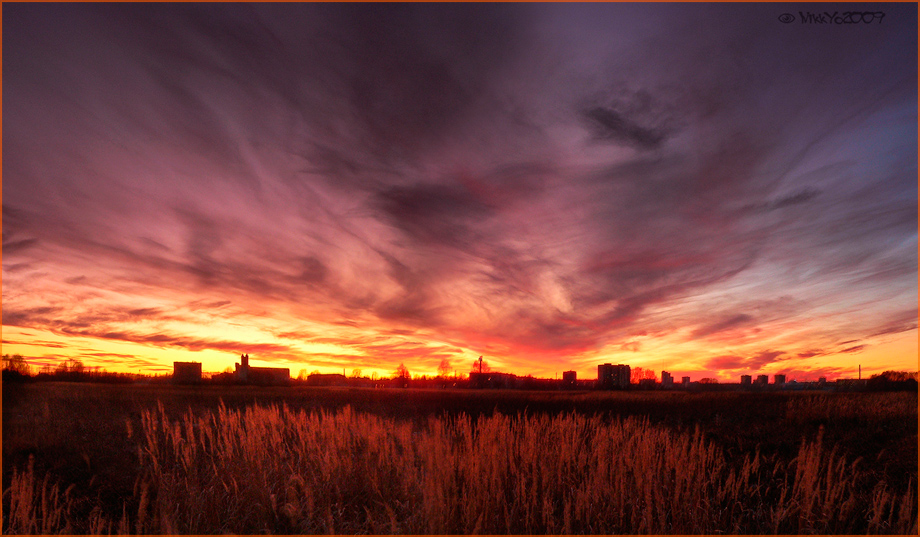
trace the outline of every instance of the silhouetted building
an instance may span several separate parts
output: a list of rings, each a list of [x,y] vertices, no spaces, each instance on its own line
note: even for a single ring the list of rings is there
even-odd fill
[[[248,379],[249,365],[249,358],[248,354],[242,354],[241,357],[241,362],[234,364],[235,368],[235,375],[237,380],[245,383]]]
[[[173,382],[179,384],[196,384],[202,382],[202,364],[198,362],[174,362]]]
[[[803,382],[799,382],[793,379],[787,383],[783,385],[785,389],[790,390],[803,390],[808,387],[809,383]]]
[[[741,386],[746,387],[750,387],[752,384],[752,376],[750,375],[741,375]]]
[[[309,375],[306,380],[308,385],[317,386],[346,386],[348,383],[346,376],[343,374],[328,374],[314,373]]]
[[[598,387],[602,389],[625,389],[629,387],[630,381],[630,366],[621,364],[615,365],[607,363],[598,365]]]
[[[249,364],[249,355],[244,353],[241,357],[241,363],[235,364],[235,380],[242,383],[264,385],[286,385],[290,383],[290,372],[289,368],[251,367]]]
[[[784,385],[786,382],[786,375],[782,374],[778,374],[774,375],[774,384],[777,385]]]
[[[681,383],[684,388],[688,388],[690,385],[690,377],[688,376],[683,376],[681,382]]]
[[[577,382],[577,375],[576,371],[564,371],[562,377],[562,387],[565,389],[575,389]]]
[[[536,378],[531,375],[528,375],[523,377],[513,377],[507,387],[519,388],[526,390],[556,390],[563,387],[559,379],[549,378]],[[574,383],[571,387],[574,388]]]
[[[756,384],[761,385],[767,385],[768,383],[768,376],[766,375],[758,375],[756,380]]]
[[[673,377],[670,373],[666,371],[662,371],[662,378],[661,383],[663,388],[669,388],[673,387],[673,383],[674,381]]]

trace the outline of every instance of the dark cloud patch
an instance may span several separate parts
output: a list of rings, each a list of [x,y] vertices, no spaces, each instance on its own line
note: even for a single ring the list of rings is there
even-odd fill
[[[32,236],[29,228],[29,219],[26,212],[12,207],[5,203],[2,208],[3,223],[2,238],[2,251],[6,254],[14,256],[37,245],[39,242],[38,238]],[[4,270],[7,270],[7,264],[4,264]],[[26,238],[20,237],[25,234]]]
[[[1,210],[4,223],[4,231],[8,232],[7,226],[14,224],[21,216],[21,211],[12,206],[8,203],[4,203]]]
[[[23,326],[36,327],[51,330],[74,329],[94,329],[99,330],[114,323],[134,322],[144,319],[166,319],[172,316],[160,308],[127,308],[113,307],[78,310],[65,306],[44,306],[24,310],[6,309],[3,313],[3,324],[10,326]]]
[[[668,241],[659,245],[674,244],[674,251],[644,249],[631,252],[627,249],[607,252],[599,259],[595,259],[583,269],[581,281],[576,280],[576,291],[573,295],[573,304],[577,310],[588,309],[593,312],[593,322],[588,322],[585,326],[592,326],[596,335],[598,326],[602,331],[612,331],[635,325],[650,306],[692,294],[698,290],[729,279],[743,272],[753,261],[753,255],[735,251],[720,255],[714,255],[709,252],[681,252],[686,243]],[[742,323],[742,318],[728,319],[735,323]],[[713,324],[724,323],[727,319],[717,319]]]
[[[3,325],[29,327],[45,326],[53,322],[52,319],[63,311],[59,307],[43,306],[24,309],[21,310],[8,307],[4,307],[2,314]]]
[[[38,346],[52,348],[68,348],[69,345],[52,341],[37,339],[39,338],[34,338],[33,334],[24,334],[23,335],[30,336],[30,339],[24,340],[17,340],[3,339],[1,344],[8,345],[21,345]]]
[[[366,344],[358,346],[369,356],[381,358],[384,363],[391,363],[397,360],[419,359],[420,360],[435,360],[455,358],[460,354],[456,348],[441,345],[433,346],[424,345],[419,343],[394,343],[390,344]]]
[[[224,242],[223,238],[224,232],[217,222],[196,211],[180,209],[176,212],[187,227],[188,232],[186,246],[187,263],[186,270],[198,278],[201,283],[206,284],[215,283],[225,269],[224,265],[216,256]]]
[[[3,251],[8,254],[16,254],[31,247],[36,245],[38,243],[38,239],[33,238],[29,239],[24,239],[16,241],[11,240],[7,241],[5,240],[2,245]]]
[[[414,325],[424,325],[434,327],[440,324],[438,310],[433,308],[421,294],[416,293],[406,297],[398,297],[382,302],[373,310],[381,319],[402,321]]]
[[[401,286],[402,292],[390,298],[376,301],[371,308],[380,319],[402,321],[414,326],[424,325],[431,326],[437,326],[441,324],[442,307],[434,300],[428,287],[431,277],[411,268],[395,257],[380,251],[387,264],[389,277]]]
[[[856,346],[852,346],[839,351],[837,352],[844,353],[856,353],[860,352],[865,349],[868,345],[858,345]]]
[[[283,331],[275,333],[276,337],[284,339],[305,340],[316,341],[317,335],[316,333],[303,330],[299,330],[295,331]]]
[[[77,335],[93,337],[98,337],[104,339],[127,341],[133,341],[136,339],[143,339],[144,342],[161,343],[167,340],[166,336],[159,335],[145,336],[142,338],[136,338],[132,336],[127,332],[119,331],[109,331],[77,330],[70,328],[64,328],[62,332]]]
[[[423,284],[423,279],[411,268],[396,257],[383,251],[378,251],[379,255],[386,261],[387,267],[387,275],[401,286],[404,291],[403,295],[410,295],[418,292]]]
[[[435,184],[418,184],[413,186],[403,187],[393,187],[378,193],[376,203],[386,217],[409,236],[425,245],[441,245],[468,248],[476,236],[475,223],[489,216],[491,212],[489,207],[465,190],[457,187]]]
[[[726,277],[743,268],[713,266],[708,254],[683,253],[679,250],[680,246],[675,244],[675,250],[671,251],[643,248],[639,251],[626,248],[601,252],[588,261],[582,270],[585,279],[580,285],[584,298],[577,301],[595,305],[616,303],[618,313],[613,317],[620,317],[639,312],[646,306],[673,296],[678,296],[696,288]]]
[[[607,180],[595,187],[597,191],[584,200],[587,208],[593,208],[592,217],[598,232],[592,248],[586,251],[584,271],[599,283],[612,296],[653,292],[661,300],[692,293],[741,274],[756,261],[765,247],[769,231],[761,223],[740,221],[730,207],[732,198],[748,196],[752,187],[744,180],[766,152],[762,143],[742,137],[703,147],[693,159],[640,160],[640,165],[609,168],[606,173]],[[591,295],[599,300],[605,297],[602,293]]]
[[[416,334],[414,330],[404,329],[390,329],[383,332],[387,335],[396,336],[412,336]]]
[[[786,353],[782,351],[765,350],[758,353],[749,359],[749,364],[752,368],[757,369],[773,363],[779,361]]]
[[[186,307],[192,311],[211,310],[218,310],[232,304],[232,301],[228,300],[196,300],[188,303]]]
[[[546,320],[540,319],[522,323],[528,329],[515,337],[510,338],[518,347],[544,353],[578,352],[594,346],[600,339],[597,334],[592,334],[591,326],[565,315],[556,315]]]
[[[875,337],[899,333],[917,329],[917,317],[918,313],[916,309],[910,309],[902,312],[893,314],[886,320],[882,322],[878,328],[866,337]]]
[[[711,324],[698,328],[692,332],[692,338],[698,338],[705,337],[713,334],[741,326],[749,325],[753,323],[754,317],[743,313],[728,317]]]
[[[30,269],[34,268],[34,264],[30,263],[4,263],[2,270],[5,272],[13,274],[30,270]]]
[[[464,196],[469,196],[486,208],[494,210],[506,209],[522,204],[541,203],[541,197],[547,193],[547,184],[559,171],[552,162],[534,160],[532,161],[508,162],[476,172],[461,169],[453,178],[458,188],[462,187]]]
[[[479,99],[489,94],[493,78],[516,54],[523,43],[521,37],[526,25],[526,16],[520,11],[492,5],[464,6],[443,4],[422,6],[397,5],[377,6],[346,6],[324,11],[331,16],[330,33],[343,41],[335,57],[345,75],[347,91],[346,96],[370,139],[374,152],[386,161],[393,155],[410,158],[453,137],[477,111],[472,109]]]
[[[158,241],[155,240],[148,237],[141,237],[140,240],[141,243],[152,247],[161,253],[170,253],[171,249],[167,246]]]
[[[728,355],[718,356],[710,359],[705,363],[704,368],[711,370],[744,370],[757,371],[783,360],[786,353],[782,351],[765,350],[749,356]]]
[[[64,334],[86,337],[92,337],[152,345],[163,347],[176,347],[192,351],[211,350],[216,350],[237,353],[244,353],[251,352],[269,355],[277,353],[291,353],[289,346],[272,344],[252,344],[235,341],[197,338],[164,333],[142,333],[127,331],[110,331],[64,327],[59,330]]]
[[[144,318],[161,316],[160,315],[165,311],[160,308],[137,308],[126,311],[127,314],[132,317],[140,317]]]
[[[771,208],[778,209],[794,205],[808,203],[820,194],[820,190],[807,188],[793,194],[789,195],[776,201],[771,204]]]
[[[538,357],[557,356],[563,354],[575,354],[597,348],[603,343],[614,340],[609,336],[609,332],[628,325],[636,320],[634,307],[626,303],[616,306],[602,319],[586,315],[573,315],[560,312],[538,315],[531,309],[523,307],[496,318],[494,325],[474,331],[460,331],[452,341],[481,353],[500,354],[513,350],[525,356]]]
[[[761,212],[766,212],[781,209],[792,206],[806,204],[812,201],[820,195],[821,191],[813,188],[806,188],[794,193],[777,199],[765,201],[757,204],[748,205],[741,209],[742,212],[750,211]]]
[[[584,110],[583,115],[590,121],[597,138],[610,140],[645,150],[659,148],[665,140],[668,133],[661,129],[643,127],[616,111],[606,108],[597,106]]]
[[[327,277],[329,272],[325,264],[320,260],[313,256],[307,256],[302,259],[302,268],[300,274],[300,280],[307,283],[322,283]]]

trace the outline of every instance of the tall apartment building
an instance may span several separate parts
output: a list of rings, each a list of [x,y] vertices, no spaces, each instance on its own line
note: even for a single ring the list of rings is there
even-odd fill
[[[568,389],[574,389],[577,384],[577,375],[576,371],[564,371],[562,377],[562,384],[563,388]]]
[[[630,381],[630,366],[620,364],[614,365],[607,363],[598,365],[598,387],[605,389],[625,389],[629,387]]]
[[[670,373],[666,371],[662,371],[661,376],[661,383],[663,388],[669,388],[673,387],[674,379]]]

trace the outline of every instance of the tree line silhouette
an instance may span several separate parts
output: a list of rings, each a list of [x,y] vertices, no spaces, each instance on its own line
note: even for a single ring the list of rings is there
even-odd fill
[[[3,361],[2,380],[6,382],[52,381],[67,382],[130,383],[136,382],[151,383],[170,383],[173,376],[167,373],[159,374],[124,373],[110,372],[98,367],[87,367],[77,358],[68,358],[55,366],[45,365],[36,371],[21,354],[6,354],[1,357]],[[457,372],[447,358],[440,363],[436,376],[423,375],[413,376],[404,363],[400,363],[390,377],[379,377],[375,374],[363,377],[360,369],[353,369],[351,376],[340,375],[341,379],[350,386],[363,387],[409,387],[428,388],[465,387],[467,378]],[[890,370],[879,374],[872,375],[861,388],[867,391],[918,391],[918,373]],[[540,379],[529,375],[522,378],[521,387],[528,389],[547,389],[556,387],[552,379]],[[652,370],[636,367],[631,370],[631,384],[638,384],[642,381],[654,380],[656,376]],[[493,371],[486,361],[478,359],[473,361],[470,373],[488,373]],[[293,383],[315,384],[309,380],[320,371],[308,375],[303,369]],[[215,374],[204,382],[223,384],[221,374]],[[700,384],[718,384],[716,379],[705,378],[700,380]]]

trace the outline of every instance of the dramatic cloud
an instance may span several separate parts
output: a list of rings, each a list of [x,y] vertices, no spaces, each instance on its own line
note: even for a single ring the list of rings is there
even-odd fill
[[[730,378],[741,370],[850,368],[898,348],[878,369],[916,369],[917,225],[916,5],[885,3],[883,24],[831,27],[778,22],[783,9],[763,4],[4,4],[4,72],[3,323],[37,361],[42,351],[26,342],[98,341],[102,348],[80,355],[110,367],[123,355],[159,363],[201,359],[209,370],[220,370],[240,352],[297,369],[357,367],[389,374],[401,361],[414,372],[434,373],[442,359],[463,363],[485,354],[494,368],[547,376],[570,367],[589,377],[607,360]]]
[[[697,329],[693,331],[692,336],[695,338],[703,337],[739,326],[743,325],[750,324],[754,321],[754,318],[746,314],[738,314]]]
[[[719,356],[709,359],[705,365],[707,369],[720,371],[729,370],[744,370],[756,372],[781,360],[784,352],[778,351],[766,350],[749,357],[731,356]]]
[[[837,352],[844,353],[854,353],[862,351],[866,346],[864,345],[857,345],[859,346],[854,346],[843,349]]]
[[[594,107],[584,112],[585,117],[591,120],[597,127],[597,137],[604,139],[609,139],[637,147],[641,149],[654,149],[659,147],[666,138],[666,133],[660,129],[646,128],[641,126],[616,111],[601,107]]]

